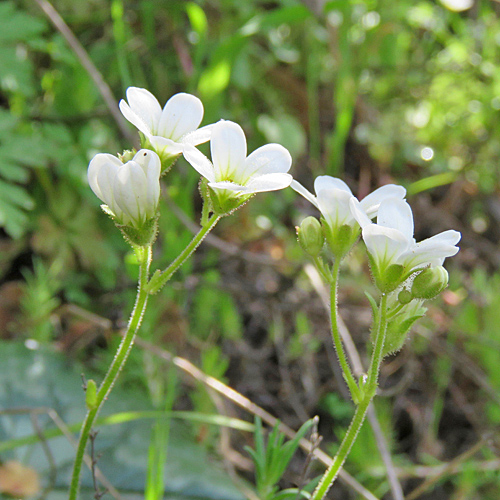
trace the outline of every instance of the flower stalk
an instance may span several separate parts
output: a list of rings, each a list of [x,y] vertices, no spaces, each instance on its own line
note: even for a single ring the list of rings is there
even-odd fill
[[[176,271],[190,256],[197,248],[210,231],[215,227],[221,216],[213,214],[205,224],[181,253],[163,272],[158,270],[156,271],[147,285],[146,292],[152,294],[156,294],[169,280]]]
[[[78,496],[81,472],[85,451],[90,434],[96,418],[103,404],[110,392],[120,372],[127,360],[134,341],[135,336],[139,328],[147,305],[148,297],[146,286],[148,279],[152,255],[151,246],[145,247],[136,247],[135,250],[139,264],[139,279],[138,290],[134,307],[130,317],[126,332],[105,377],[100,386],[91,409],[87,413],[82,425],[73,470],[69,494],[69,500],[76,500]]]
[[[340,259],[335,259],[333,265],[331,276],[331,291],[330,295],[332,339],[343,374],[345,380],[348,386],[353,401],[357,404],[361,401],[361,394],[357,383],[352,373],[352,371],[346,356],[339,330],[338,325],[338,285],[340,266],[341,262]]]

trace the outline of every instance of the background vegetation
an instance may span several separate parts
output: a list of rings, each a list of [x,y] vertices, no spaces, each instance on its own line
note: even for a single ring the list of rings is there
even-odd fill
[[[367,422],[345,468],[378,499],[406,499],[499,500],[500,490],[498,426],[500,422],[500,273],[499,155],[500,151],[500,3],[476,0],[467,11],[455,12],[451,1],[313,0],[196,0],[55,0],[52,11],[46,0],[0,2],[0,385],[0,484],[4,494],[52,499],[65,498],[73,451],[67,437],[54,436],[82,419],[84,412],[80,373],[99,379],[111,359],[133,299],[136,268],[132,256],[86,183],[86,167],[96,152],[117,153],[132,146],[136,133],[113,112],[128,86],[146,87],[163,103],[177,91],[196,93],[205,104],[205,124],[224,118],[239,122],[247,132],[250,150],[270,141],[285,145],[294,156],[293,175],[309,188],[320,173],[342,177],[361,198],[378,185],[393,181],[406,186],[415,215],[417,240],[450,228],[462,231],[461,253],[449,262],[451,285],[441,298],[431,303],[428,317],[419,323],[403,351],[385,361],[375,416]],[[227,384],[295,429],[317,414],[323,449],[332,454],[353,413],[329,343],[328,314],[320,299],[322,289],[295,240],[294,226],[315,210],[291,191],[260,195],[221,224],[169,286],[150,303],[138,345],[104,414],[111,419],[95,439],[99,468],[112,486],[137,498],[171,498],[277,498],[262,474],[254,479],[252,456],[243,447],[254,444],[251,427],[229,420],[233,417],[253,422],[254,407],[239,408],[211,389],[187,361]],[[200,214],[197,173],[181,159],[165,179],[160,236],[155,248],[156,266],[165,267],[189,241]],[[362,291],[371,286],[360,255],[355,252],[345,270],[340,311],[364,361],[370,309]],[[297,453],[280,483],[281,489],[310,481],[323,469],[318,461],[305,471],[306,455]],[[363,499],[361,493],[342,481],[333,489],[332,498]],[[91,473],[84,477],[84,499],[96,495]],[[171,410],[186,410],[205,419],[171,418]],[[5,487],[18,473],[27,491]],[[224,415],[221,427],[206,421],[205,414]]]

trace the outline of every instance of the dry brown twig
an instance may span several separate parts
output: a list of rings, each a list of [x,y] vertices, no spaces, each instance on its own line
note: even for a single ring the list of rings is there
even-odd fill
[[[411,492],[407,497],[406,500],[416,500],[430,488],[448,474],[453,471],[455,467],[464,462],[470,458],[479,451],[487,444],[488,438],[482,438],[480,441],[460,455],[442,467],[440,471],[431,477],[427,477],[425,481]]]
[[[125,138],[136,147],[138,146],[137,135],[131,131],[126,121],[120,112],[115,98],[110,88],[82,45],[60,15],[48,0],[34,0],[43,11],[54,26],[64,38],[86,71],[94,82],[106,105],[111,115]]]

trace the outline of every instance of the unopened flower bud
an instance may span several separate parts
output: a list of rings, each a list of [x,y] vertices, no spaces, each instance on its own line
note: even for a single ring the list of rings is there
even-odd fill
[[[425,269],[415,277],[412,286],[411,292],[414,298],[430,299],[434,298],[445,289],[448,284],[449,276],[445,268],[441,266],[434,267]]]
[[[317,257],[322,250],[324,243],[324,236],[320,222],[314,217],[310,216],[303,220],[301,224],[297,229],[298,241],[304,251],[313,257]]]
[[[409,303],[414,297],[410,291],[408,289],[404,288],[399,292],[398,297],[398,302],[403,305],[405,305]]]
[[[125,164],[126,163],[129,161],[133,160],[133,159],[137,152],[135,149],[131,149],[133,150],[124,150],[122,154],[119,154],[117,155],[121,162]]]
[[[86,382],[86,389],[85,387],[86,395],[85,393],[86,405],[88,409],[89,410],[93,410],[97,405],[97,387],[95,382],[92,378]]]

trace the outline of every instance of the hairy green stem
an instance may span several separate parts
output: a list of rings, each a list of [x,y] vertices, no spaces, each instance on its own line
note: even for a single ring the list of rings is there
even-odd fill
[[[178,257],[162,272],[156,271],[152,277],[147,287],[147,292],[152,294],[156,293],[165,285],[175,272],[196,249],[201,243],[206,236],[213,228],[221,218],[221,216],[213,214]]]
[[[334,482],[340,471],[353,445],[365,419],[368,408],[375,394],[378,384],[378,378],[381,364],[383,357],[383,350],[387,328],[387,295],[383,293],[380,303],[374,348],[366,381],[363,387],[363,397],[356,409],[353,418],[345,436],[331,465],[324,474],[310,500],[319,500],[323,499]]]
[[[136,333],[139,328],[147,304],[148,296],[145,286],[148,281],[149,269],[152,255],[151,246],[146,247],[136,247],[136,254],[139,261],[139,279],[138,290],[134,307],[130,317],[126,332],[119,346],[116,354],[99,388],[95,404],[89,410],[82,424],[73,471],[69,494],[69,500],[76,500],[78,496],[81,471],[86,447],[89,439],[94,422],[104,402],[107,398],[115,382],[129,355]]]
[[[360,402],[360,392],[357,384],[346,356],[338,327],[338,283],[341,259],[336,258],[334,262],[331,277],[331,291],[330,295],[331,323],[332,336],[333,342],[344,377],[350,391],[351,396],[356,404]]]

